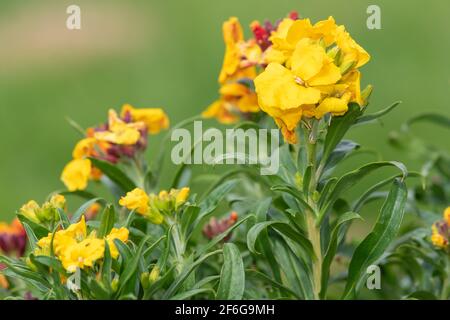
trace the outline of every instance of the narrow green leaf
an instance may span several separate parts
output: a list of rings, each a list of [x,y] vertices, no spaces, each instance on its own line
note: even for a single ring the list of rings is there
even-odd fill
[[[103,174],[104,174],[108,177],[115,183],[125,192],[133,190],[136,186],[134,182],[122,171],[116,166],[108,162],[94,158],[89,158],[94,166],[101,170]]]
[[[359,117],[356,122],[358,125],[373,121],[389,113],[399,105],[403,102],[402,101],[398,101],[383,109],[377,112]]]
[[[214,251],[204,255],[198,259],[194,262],[185,267],[184,271],[178,276],[167,290],[163,296],[162,299],[168,299],[174,295],[191,273],[192,272],[203,262],[210,257],[216,255],[223,252],[221,251],[223,250],[217,250],[215,251]]]
[[[248,232],[247,237],[247,244],[249,251],[255,254],[259,254],[256,250],[255,246],[256,242],[262,231],[270,227],[292,240],[297,244],[314,260],[315,256],[313,248],[311,242],[303,235],[299,233],[295,230],[288,224],[284,222],[276,221],[266,221],[259,223],[255,224]]]
[[[407,197],[407,190],[404,182],[400,179],[396,179],[382,208],[377,221],[371,233],[362,241],[353,254],[349,269],[346,287],[343,297],[348,298],[356,292],[368,266],[376,262],[388,247],[391,242],[397,234],[403,218]]]
[[[333,117],[332,118],[329,128],[328,128],[324,143],[324,148],[322,157],[321,162],[326,163],[330,155],[338,144],[342,139],[350,127],[356,122],[357,119],[363,112],[359,105],[350,102],[348,110],[343,116]]]
[[[245,288],[245,274],[244,267],[241,255],[239,250],[235,244],[231,243],[226,243],[223,248],[224,262],[222,268],[219,285],[217,292],[217,299],[226,300],[239,300],[242,298]]]
[[[321,289],[320,296],[323,300],[325,297],[328,285],[328,280],[330,271],[330,267],[337,250],[338,244],[338,236],[340,232],[341,228],[345,223],[355,219],[361,219],[360,215],[354,212],[347,212],[341,215],[340,215],[336,222],[331,235],[329,243],[326,251],[324,257],[322,264],[322,270]]]
[[[392,166],[398,168],[402,173],[402,179],[404,180],[407,176],[408,172],[406,168],[402,163],[395,161],[382,161],[380,162],[373,162],[365,165],[359,168],[344,175],[338,180],[333,189],[330,193],[329,199],[324,200],[324,206],[320,210],[319,216],[317,224],[320,225],[325,215],[332,206],[336,200],[340,197],[340,195],[358,182],[364,177],[370,173],[380,168],[388,166]]]
[[[79,221],[81,217],[86,211],[87,209],[95,203],[97,202],[102,203],[106,203],[106,201],[104,199],[100,198],[95,198],[86,202],[77,209],[70,219],[71,223],[75,223]]]
[[[98,236],[101,238],[105,237],[111,230],[114,226],[115,220],[115,209],[113,205],[109,204],[104,210],[102,214],[101,219],[100,226],[98,230]]]

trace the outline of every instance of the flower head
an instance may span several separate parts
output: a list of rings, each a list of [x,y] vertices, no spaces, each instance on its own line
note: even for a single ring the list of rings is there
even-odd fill
[[[259,107],[273,118],[280,128],[286,140],[291,143],[296,143],[295,129],[302,117],[314,117],[320,120],[326,113],[337,117],[347,112],[349,103],[354,102],[362,106],[366,103],[361,96],[359,68],[369,61],[370,57],[364,49],[355,42],[345,30],[345,26],[338,26],[331,16],[326,20],[320,21],[313,25],[309,19],[295,19],[287,18],[281,21],[276,29],[272,31],[269,40],[273,43],[266,51],[265,59],[268,64],[264,71],[254,79]]]
[[[45,237],[38,240],[37,247],[34,252],[35,255],[50,255],[52,252],[61,261],[64,268],[70,273],[75,272],[77,268],[89,268],[93,267],[96,261],[103,259],[105,247],[105,241],[107,241],[110,249],[111,257],[117,260],[119,253],[114,243],[114,239],[119,239],[125,243],[128,239],[129,231],[125,228],[113,228],[105,238],[97,238],[95,231],[87,235],[87,228],[84,215],[78,223],[71,224],[68,228],[59,230],[54,233],[50,233]]]
[[[19,220],[16,218],[9,224],[4,222],[0,222],[0,253],[9,255],[14,254],[19,257],[23,255],[25,251],[26,245],[26,239],[27,239],[25,230]]]
[[[449,243],[450,239],[450,207],[447,207],[443,213],[443,219],[437,222],[432,225],[432,229],[431,242],[437,247],[443,249],[448,248]]]
[[[135,211],[141,214],[144,215],[148,212],[149,208],[149,198],[145,191],[139,188],[135,188],[135,189],[129,192],[123,197],[119,200],[119,204],[129,209],[130,210],[137,210]]]
[[[65,166],[61,175],[61,181],[65,184],[69,191],[84,190],[87,186],[91,173],[91,161],[88,159],[74,159]]]
[[[169,127],[169,119],[165,112],[160,108],[149,108],[139,109],[135,108],[129,104],[125,104],[122,108],[121,114],[122,118],[126,119],[130,118],[132,122],[140,122],[144,123],[147,129],[148,133],[153,134],[159,133],[160,131]]]

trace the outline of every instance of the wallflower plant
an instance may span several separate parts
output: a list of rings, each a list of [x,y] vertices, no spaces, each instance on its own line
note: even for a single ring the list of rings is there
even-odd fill
[[[284,139],[278,150],[281,164],[277,174],[261,176],[257,167],[245,164],[226,172],[198,173],[196,179],[213,180],[208,188],[195,191],[192,167],[183,163],[177,169],[169,188],[164,186],[161,178],[167,143],[173,129],[186,126],[198,117],[181,122],[166,133],[159,149],[152,147],[156,160],[150,165],[145,158],[149,134],[156,134],[169,127],[168,115],[160,108],[140,109],[125,104],[120,112],[110,109],[106,123],[86,129],[71,121],[82,135],[61,175],[66,189],[54,192],[40,205],[35,201],[29,201],[19,209],[13,225],[0,224],[0,284],[5,296],[20,298],[31,296],[40,299],[351,299],[367,296],[366,280],[370,266],[379,266],[386,276],[385,285],[396,290],[383,289],[378,294],[383,298],[449,298],[449,242],[450,214],[448,206],[448,155],[436,149],[431,153],[424,143],[422,149],[426,163],[420,172],[409,171],[401,162],[381,160],[362,163],[357,169],[348,170],[347,160],[366,151],[359,143],[345,137],[355,127],[375,122],[396,108],[400,102],[370,114],[369,98],[373,88],[369,85],[361,91],[362,68],[371,57],[333,17],[313,23],[294,12],[276,23],[253,21],[250,26],[253,36],[246,40],[238,18],[232,17],[223,24],[225,55],[219,77],[219,97],[200,116],[242,128],[264,129],[278,127]],[[362,217],[368,204],[378,204],[378,219],[360,242],[350,240],[352,222],[359,221],[368,225]],[[391,143],[402,148],[410,147],[403,137],[412,123],[424,118],[448,126],[448,119],[437,115],[426,115],[410,121],[397,133],[391,134]],[[100,181],[112,194],[110,201],[88,192],[89,180]],[[362,190],[356,199],[350,199],[348,190],[370,175],[373,185]],[[76,196],[86,200],[76,211],[69,211],[67,198]],[[421,185],[407,189],[406,179],[421,177]],[[421,224],[405,228],[405,212]],[[373,174],[388,169],[395,172],[392,176],[381,178]],[[395,264],[403,268],[397,279],[391,276]],[[11,241],[18,236],[23,242]],[[437,178],[430,180],[431,171]],[[25,251],[25,232],[28,243]]]

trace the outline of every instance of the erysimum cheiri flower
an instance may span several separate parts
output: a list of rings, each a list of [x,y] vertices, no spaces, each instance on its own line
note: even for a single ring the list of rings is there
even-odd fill
[[[75,272],[77,268],[83,269],[86,268],[93,268],[96,262],[100,260],[104,257],[105,245],[106,240],[110,249],[111,257],[117,260],[119,253],[114,243],[114,239],[118,239],[125,243],[128,240],[129,232],[127,228],[113,228],[107,236],[101,239],[97,237],[95,231],[91,232],[88,236],[84,215],[79,222],[71,225],[66,229],[56,231],[54,235],[51,233],[46,237],[40,239],[37,243],[37,247],[34,252],[35,255],[50,255],[52,249],[54,254],[61,262],[64,268],[70,273]],[[50,247],[53,239],[53,248]]]
[[[16,218],[9,224],[4,222],[0,222],[0,254],[11,255],[15,255],[19,257],[23,256],[26,246],[26,234],[25,230],[19,220]]]
[[[437,222],[432,225],[432,231],[431,240],[434,245],[439,248],[445,249],[448,248],[450,239],[450,207],[447,207],[444,211],[442,220]]]
[[[255,78],[254,82],[260,108],[272,117],[280,128],[286,140],[291,143],[296,143],[295,129],[302,117],[306,117],[320,119],[326,114],[337,116],[345,114],[348,109],[348,104],[353,101],[363,107],[366,102],[361,93],[360,86],[360,73],[359,68],[368,62],[370,58],[369,54],[350,37],[344,26],[338,26],[332,17],[312,25],[309,19],[295,19],[291,17],[283,20],[279,23],[277,29],[271,32],[269,39],[272,44],[266,51],[264,60],[268,64],[264,71]]]
[[[220,123],[229,124],[238,121],[241,116],[245,117],[250,114],[260,111],[257,101],[253,86],[253,80],[257,74],[257,66],[262,63],[262,50],[260,46],[254,38],[247,40],[244,39],[243,31],[241,25],[236,17],[232,17],[223,24],[223,35],[226,48],[222,67],[218,81],[221,86],[219,91],[220,95],[219,99],[211,104],[201,115],[206,118],[216,118]]]
[[[126,103],[122,108],[120,116],[113,109],[109,110],[108,119],[108,123],[95,127],[87,128],[85,138],[79,141],[74,148],[72,154],[72,159],[65,167],[62,172],[61,179],[69,191],[81,190],[86,189],[89,179],[96,180],[100,179],[102,174],[100,170],[93,165],[90,158],[95,158],[115,164],[124,158],[134,158],[139,153],[146,151],[148,134],[155,134],[169,126],[169,119],[162,109],[158,108],[137,109]]]
[[[118,201],[120,205],[130,210],[134,210],[147,218],[151,222],[155,224],[161,224],[164,220],[164,216],[170,216],[180,208],[188,199],[190,189],[186,187],[179,189],[172,189],[168,192],[164,190],[157,194],[147,194],[144,190],[137,188],[129,192]]]
[[[64,196],[58,194],[54,194],[51,198],[40,206],[36,201],[32,200],[23,205],[19,210],[19,213],[24,216],[28,219],[36,223],[46,223],[57,220],[59,215],[58,210],[66,210],[66,200]]]

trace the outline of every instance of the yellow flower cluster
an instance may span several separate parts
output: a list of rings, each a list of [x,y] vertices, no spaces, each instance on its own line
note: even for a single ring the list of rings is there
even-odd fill
[[[153,224],[161,224],[164,220],[164,215],[168,215],[177,210],[187,201],[190,189],[186,187],[179,189],[172,189],[168,192],[164,190],[157,194],[147,194],[144,190],[137,188],[129,192],[119,200],[119,204],[130,210],[134,210],[149,219]]]
[[[262,52],[255,39],[244,40],[243,30],[237,18],[233,16],[223,24],[223,35],[226,48],[222,68],[218,80],[221,87],[219,91],[221,97],[211,104],[201,115],[206,118],[215,118],[220,122],[226,124],[234,123],[239,120],[239,114],[244,113],[252,113],[260,111],[257,102],[257,97],[252,87],[252,81],[255,77],[257,73],[256,66],[261,63]]]
[[[114,109],[109,110],[107,125],[96,128],[90,128],[87,130],[86,137],[78,142],[72,152],[72,159],[64,168],[61,177],[61,179],[69,191],[84,190],[87,186],[89,179],[98,180],[101,176],[101,172],[93,166],[89,158],[94,157],[114,163],[119,161],[119,157],[123,154],[128,156],[133,155],[136,150],[146,147],[146,133],[155,134],[163,129],[167,129],[169,125],[169,119],[162,109],[158,108],[135,109],[130,104],[125,104],[122,109],[120,118]]]
[[[450,207],[447,207],[444,211],[443,216],[443,220],[439,221],[432,225],[432,231],[431,240],[433,244],[437,247],[442,248],[447,248],[449,244],[450,238]]]
[[[70,273],[75,272],[77,268],[92,268],[96,261],[100,260],[104,257],[105,245],[105,241],[107,242],[113,259],[117,259],[119,253],[114,243],[114,239],[118,239],[125,243],[128,240],[129,232],[127,228],[113,228],[109,234],[105,238],[101,239],[97,238],[95,231],[91,232],[88,236],[84,215],[79,222],[71,225],[67,229],[59,230],[54,234],[50,233],[47,237],[41,238],[37,243],[37,247],[34,252],[35,255],[45,255],[47,256],[51,254],[51,244],[53,240],[53,253],[61,262],[64,268]]]
[[[344,26],[338,26],[333,18],[329,18],[312,25],[309,19],[295,19],[287,18],[281,21],[276,31],[272,32],[270,38],[272,45],[266,52],[264,59],[268,64],[264,71],[255,78],[254,82],[260,108],[274,119],[288,142],[292,143],[296,142],[295,128],[303,116],[308,117],[322,118],[325,114],[342,115],[348,110],[348,104],[353,101],[363,107],[365,103],[360,90],[360,73],[359,68],[368,62],[370,58],[369,54],[351,38]]]
[[[30,201],[25,204],[19,209],[19,213],[23,215],[32,221],[37,223],[53,221],[58,218],[58,209],[64,210],[66,206],[66,200],[64,196],[56,194],[51,197],[50,201],[45,202],[41,207],[37,202],[33,200]]]

